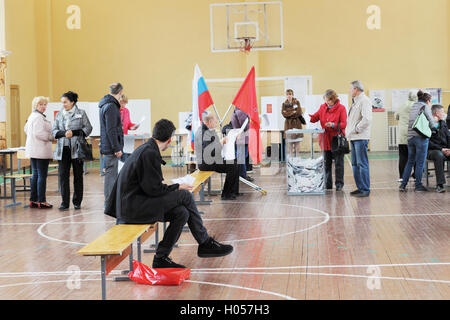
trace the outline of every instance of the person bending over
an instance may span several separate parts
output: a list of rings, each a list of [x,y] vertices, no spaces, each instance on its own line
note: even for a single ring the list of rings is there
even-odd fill
[[[105,214],[117,218],[117,224],[152,224],[156,222],[170,222],[169,226],[165,232],[162,240],[158,245],[153,262],[153,268],[186,268],[170,260],[169,255],[180,236],[184,225],[187,223],[195,239],[199,244],[197,253],[200,258],[218,257],[228,255],[233,251],[233,246],[221,244],[208,235],[196,206],[191,191],[193,186],[182,184],[165,185],[160,164],[165,164],[160,152],[167,150],[172,141],[172,137],[176,129],[174,125],[170,120],[162,119],[155,124],[151,138],[132,153],[122,168],[116,180],[111,193],[106,202]]]

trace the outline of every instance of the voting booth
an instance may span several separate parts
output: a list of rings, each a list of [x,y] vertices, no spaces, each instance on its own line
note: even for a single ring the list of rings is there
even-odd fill
[[[286,161],[287,183],[287,195],[304,195],[325,194],[325,170],[323,152],[320,146],[320,142],[323,137],[323,129],[294,129],[285,131],[286,137]]]

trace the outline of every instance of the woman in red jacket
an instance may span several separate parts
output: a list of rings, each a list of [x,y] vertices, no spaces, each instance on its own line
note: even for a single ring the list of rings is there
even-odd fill
[[[327,90],[324,96],[325,103],[321,105],[318,111],[314,115],[310,115],[312,124],[319,121],[322,127],[325,131],[321,140],[321,146],[324,151],[326,184],[326,189],[332,189],[333,182],[332,181],[332,160],[335,159],[335,179],[336,191],[341,191],[344,185],[344,153],[331,153],[331,145],[332,137],[338,134],[338,128],[345,134],[345,130],[347,123],[347,112],[345,106],[341,104],[335,91],[333,90]]]

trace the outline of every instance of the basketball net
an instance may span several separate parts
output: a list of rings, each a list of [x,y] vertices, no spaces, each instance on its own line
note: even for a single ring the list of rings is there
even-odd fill
[[[255,39],[251,37],[242,37],[244,38],[239,38],[240,44],[240,51],[245,53],[248,54],[251,50],[253,46],[253,43]]]

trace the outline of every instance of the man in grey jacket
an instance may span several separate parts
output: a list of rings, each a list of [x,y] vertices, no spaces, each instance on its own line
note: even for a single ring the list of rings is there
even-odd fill
[[[370,193],[370,174],[368,157],[367,153],[371,127],[372,117],[372,104],[369,98],[364,93],[364,86],[359,80],[351,82],[351,94],[353,102],[349,111],[347,122],[347,136],[351,144],[351,151],[353,174],[357,189],[349,193],[352,195],[358,197],[367,197]]]

